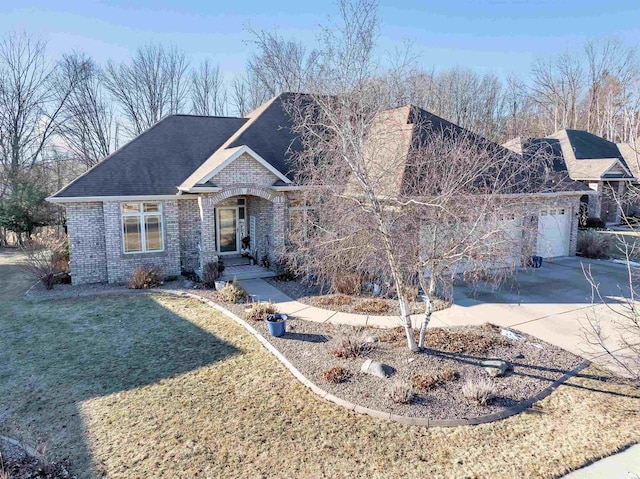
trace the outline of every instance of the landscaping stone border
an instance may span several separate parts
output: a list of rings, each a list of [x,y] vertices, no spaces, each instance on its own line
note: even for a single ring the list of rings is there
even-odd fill
[[[529,409],[537,402],[547,397],[560,385],[576,375],[591,364],[589,361],[584,361],[555,381],[550,385],[532,397],[513,406],[491,414],[472,418],[452,419],[431,419],[427,417],[414,417],[398,415],[369,408],[352,403],[336,396],[324,390],[308,379],[272,344],[254,328],[240,317],[218,304],[197,294],[166,290],[165,293],[186,297],[190,297],[208,305],[220,312],[242,326],[251,334],[285,366],[293,375],[298,380],[315,394],[328,401],[360,414],[365,414],[380,419],[395,421],[402,424],[431,427],[453,427],[477,425],[484,424],[508,418]]]

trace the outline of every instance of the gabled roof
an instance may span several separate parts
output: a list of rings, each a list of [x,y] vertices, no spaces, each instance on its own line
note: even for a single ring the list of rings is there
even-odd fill
[[[293,155],[302,145],[293,131],[293,121],[285,105],[292,100],[313,101],[313,95],[284,93],[267,102],[243,118],[174,115],[167,117],[118,150],[54,195],[51,199],[63,202],[65,198],[86,198],[166,195],[176,195],[179,190],[187,191],[194,186],[213,187],[211,177],[243,153],[247,153],[277,177],[274,186],[285,185],[295,178]],[[415,141],[422,141],[435,131],[445,131],[449,134],[463,133],[481,144],[498,149],[502,147],[415,106],[409,105],[380,112],[380,133],[387,134],[386,124],[391,125],[390,131],[401,135],[400,150],[386,156],[378,153],[390,148],[377,140],[371,143],[371,151],[378,151],[377,161],[387,161],[391,156],[397,159],[397,165],[379,164],[389,171],[389,177],[379,176],[393,191],[399,191],[403,184],[408,153]],[[573,191],[575,185],[566,181],[565,190]]]
[[[411,107],[408,121],[416,126],[413,133],[414,143],[427,144],[435,133],[451,139],[459,138],[469,142],[469,146],[490,155],[497,162],[496,167],[501,171],[491,171],[486,178],[477,178],[477,186],[482,183],[488,184],[497,178],[504,177],[506,181],[505,186],[511,189],[508,193],[515,194],[530,194],[564,192],[579,192],[588,191],[589,188],[571,179],[566,172],[554,167],[551,172],[542,167],[539,172],[526,168],[521,168],[525,159],[522,155],[509,148],[502,146],[418,107]],[[405,176],[409,173],[407,169]]]
[[[296,94],[290,93],[284,93],[273,98],[247,115],[247,121],[232,135],[195,171],[180,185],[180,189],[188,189],[209,178],[211,174],[239,148],[248,147],[256,159],[264,161],[269,165],[268,169],[274,168],[277,176],[286,183],[292,179],[291,151],[300,146],[292,130],[292,118],[285,110],[285,103]]]
[[[165,118],[102,161],[55,194],[52,198],[66,198],[116,196],[172,195],[177,193],[176,186],[180,184],[248,120],[241,118],[213,117],[182,115],[173,115]]]
[[[597,181],[603,179],[632,179],[633,175],[628,166],[624,156],[618,145],[605,139],[581,130],[563,129],[545,138],[528,138],[523,140],[519,138],[510,141],[504,144],[514,151],[519,151],[527,158],[531,158],[537,155],[542,155],[551,160],[555,171],[567,171],[571,178],[575,180]]]
[[[121,148],[51,197],[52,199],[115,196],[176,195],[180,186],[189,187],[193,186],[243,148],[248,149],[257,160],[270,170],[286,185],[292,178],[291,150],[299,146],[292,131],[292,120],[285,110],[284,103],[298,94],[285,93],[273,98],[243,118],[178,115],[168,116]]]

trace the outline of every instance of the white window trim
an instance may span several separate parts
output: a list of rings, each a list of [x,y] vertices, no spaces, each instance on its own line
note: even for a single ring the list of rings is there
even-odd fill
[[[163,206],[162,202],[152,201],[124,202],[120,203],[121,223],[121,228],[122,248],[123,254],[128,255],[151,253],[161,253],[165,251],[164,219],[163,216]],[[139,251],[125,251],[124,224],[125,217],[138,217],[140,220],[141,242],[142,249]],[[144,218],[148,216],[160,216],[160,228],[162,247],[161,249],[153,250],[146,250],[146,231]],[[139,212],[125,212],[122,206],[126,203],[137,203],[139,206]],[[157,212],[144,212],[144,203],[157,203],[159,211]]]

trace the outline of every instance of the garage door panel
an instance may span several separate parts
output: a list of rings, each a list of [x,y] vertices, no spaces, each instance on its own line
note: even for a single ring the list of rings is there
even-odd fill
[[[562,208],[548,208],[540,211],[538,225],[537,254],[545,258],[565,256],[569,255],[569,247],[571,219],[568,209]]]

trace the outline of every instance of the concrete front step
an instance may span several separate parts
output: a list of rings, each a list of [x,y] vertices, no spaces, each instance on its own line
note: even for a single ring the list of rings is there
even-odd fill
[[[274,272],[257,266],[251,267],[235,267],[225,268],[219,280],[222,281],[231,281],[234,279],[241,280],[274,277],[278,275]]]

